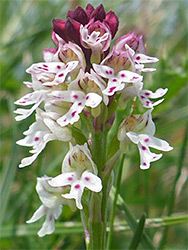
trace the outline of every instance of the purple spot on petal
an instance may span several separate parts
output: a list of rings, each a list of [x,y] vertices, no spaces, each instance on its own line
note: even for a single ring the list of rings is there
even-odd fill
[[[76,113],[76,111],[72,112],[72,117],[74,117]]]
[[[79,189],[80,187],[80,185],[78,183],[76,186],[75,184],[75,189]]]
[[[62,73],[57,76],[59,77],[63,77],[64,75],[64,73]]]
[[[68,65],[67,63],[66,68],[68,68],[69,64]]]
[[[113,72],[111,71],[108,73],[112,75]]]
[[[74,179],[72,177],[68,177],[68,181],[72,181]]]
[[[137,55],[136,60],[140,60],[141,59],[139,55],[138,57]]]
[[[145,99],[145,97],[143,95],[139,96],[143,99]]]
[[[87,96],[86,99],[87,101],[89,98],[89,96]]]
[[[56,66],[58,67],[56,68],[61,69],[61,66],[59,65]]]
[[[142,146],[142,150],[144,150],[145,152],[146,148],[145,146],[144,146]]]
[[[145,162],[142,163],[144,164],[142,165],[147,166],[147,163]]]
[[[41,138],[38,137],[35,137],[34,140],[37,141]]]
[[[43,64],[43,68],[44,67],[48,68],[48,65]]]
[[[78,95],[73,95],[73,98],[78,99]]]
[[[78,106],[81,106],[83,104],[80,102],[79,101]]]
[[[111,93],[117,88],[115,87],[111,87],[108,92]]]
[[[143,141],[148,142],[149,142],[149,138],[147,138]]]
[[[148,92],[146,92],[145,95],[149,96],[151,94]]]
[[[104,72],[107,74],[109,74],[109,72],[107,71]]]
[[[125,77],[125,74],[121,74],[121,77]]]
[[[117,82],[117,78],[116,80],[114,77],[113,82]]]
[[[85,177],[85,180],[88,181],[91,179],[89,177]]]

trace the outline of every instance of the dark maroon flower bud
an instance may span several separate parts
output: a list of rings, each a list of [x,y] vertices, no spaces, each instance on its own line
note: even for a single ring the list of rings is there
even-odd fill
[[[74,20],[69,17],[68,18],[65,24],[65,28],[68,36],[70,39],[71,40],[78,44],[80,44],[80,25],[82,25],[78,22]]]
[[[102,4],[101,4],[91,13],[91,17],[89,18],[94,18],[94,21],[97,21],[98,20],[102,22],[105,18],[106,14],[104,8]]]
[[[88,23],[88,17],[86,13],[82,7],[78,6],[79,7],[76,7],[72,14],[72,18],[80,23],[84,25]]]
[[[93,6],[90,4],[89,4],[86,6],[86,10],[85,10],[88,17],[90,20],[91,13],[95,10]]]
[[[70,17],[71,18],[72,18],[73,12],[73,10],[68,10],[66,18]]]
[[[119,21],[118,17],[117,17],[113,11],[111,11],[107,13],[105,18],[104,23],[108,24],[109,27],[112,35],[112,37],[113,39],[118,29]]]
[[[60,36],[63,40],[68,41],[66,32],[65,27],[65,21],[60,19],[54,19],[52,20],[53,26],[53,31]]]

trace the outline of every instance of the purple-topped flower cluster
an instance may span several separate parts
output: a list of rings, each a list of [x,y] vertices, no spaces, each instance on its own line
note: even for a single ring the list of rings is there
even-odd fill
[[[158,89],[154,92],[144,89],[142,72],[153,72],[156,68],[145,67],[145,64],[158,62],[158,58],[146,56],[146,51],[142,35],[136,35],[134,30],[119,38],[110,49],[111,42],[117,32],[119,23],[118,17],[111,11],[106,14],[102,4],[95,8],[89,3],[85,10],[79,6],[72,10],[68,11],[66,20],[54,19],[53,24],[52,37],[55,47],[43,50],[44,61],[32,65],[25,71],[31,75],[32,81],[23,83],[33,91],[22,97],[14,103],[23,106],[31,105],[30,109],[19,108],[15,111],[17,121],[23,120],[36,111],[36,121],[24,132],[25,138],[16,142],[20,145],[32,147],[31,156],[22,159],[20,167],[31,165],[49,141],[58,140],[70,143],[70,150],[63,161],[62,173],[54,178],[48,177],[37,178],[37,191],[43,204],[28,222],[34,222],[45,214],[47,215],[45,223],[40,231],[39,236],[52,233],[54,229],[54,219],[58,218],[61,212],[62,203],[70,205],[73,209],[77,206],[79,210],[83,208],[81,201],[84,187],[94,192],[100,192],[102,188],[101,175],[97,177],[99,170],[93,156],[92,131],[99,131],[103,133],[105,126],[113,124],[117,107],[125,108],[128,100],[137,97],[144,108],[148,109],[144,114],[138,115],[131,114],[122,121],[117,135],[121,152],[125,153],[130,142],[137,143],[141,158],[141,169],[149,168],[150,162],[158,160],[163,155],[150,152],[149,146],[164,151],[168,151],[172,149],[166,141],[154,137],[155,126],[152,120],[151,113],[154,107],[163,101],[161,97],[165,95],[167,89]],[[82,119],[88,128],[85,134],[87,138],[84,145],[79,145],[77,137],[73,135],[73,129],[82,130]]]

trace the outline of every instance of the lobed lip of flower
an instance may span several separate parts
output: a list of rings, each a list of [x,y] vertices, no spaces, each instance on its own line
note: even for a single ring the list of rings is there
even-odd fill
[[[28,130],[24,132],[25,138],[20,140],[16,142],[18,145],[24,146],[33,147],[33,150],[29,150],[33,155],[22,159],[21,164],[18,166],[21,168],[32,164],[45,147],[48,142],[53,140],[70,141],[72,137],[71,131],[66,127],[61,127],[52,119],[45,114],[46,113],[39,109],[37,109],[36,120],[29,128]]]
[[[108,79],[107,89],[103,90],[103,94],[110,96],[114,95],[115,93],[115,92],[123,90],[127,83],[141,81],[143,78],[144,77],[136,73],[126,70],[119,71],[115,76],[114,69],[108,66],[104,65],[93,64],[93,67],[96,73],[100,75],[102,77]]]
[[[55,228],[54,223],[55,219],[58,219],[62,211],[62,204],[66,204],[70,206],[74,211],[75,207],[75,206],[73,202],[62,197],[61,194],[65,192],[63,187],[53,187],[49,185],[49,181],[53,178],[47,176],[43,176],[45,177],[37,178],[37,182],[36,189],[40,199],[41,200],[43,204],[39,207],[33,215],[30,220],[27,221],[27,223],[32,223],[38,220],[43,216],[46,214],[46,218],[43,224],[41,229],[39,230],[38,235],[41,237],[45,236],[46,234],[50,234],[54,232]]]
[[[117,31],[119,22],[118,18],[115,14],[115,13],[111,11],[106,14],[104,8],[102,4],[100,5],[95,9],[94,8],[91,4],[86,5],[86,10],[79,6],[77,7],[72,11],[68,11],[67,15],[67,19],[66,21],[59,19],[53,19],[53,31],[59,35],[65,41],[71,41],[75,42],[80,45],[80,34],[79,30],[81,25],[85,25],[89,23],[92,19],[95,21],[100,21],[100,22],[105,24],[106,26],[110,31],[112,35],[112,39],[114,37]]]
[[[140,167],[142,169],[148,169],[150,166],[150,162],[156,161],[160,159],[162,156],[162,154],[158,154],[152,153],[149,149],[149,147],[155,148],[155,149],[163,151],[169,151],[173,149],[169,144],[169,143],[163,140],[147,134],[137,134],[133,132],[127,132],[127,135],[132,142],[138,145],[138,147],[140,155],[141,162]]]
[[[70,193],[62,194],[62,197],[69,199],[76,199],[76,204],[79,209],[83,209],[81,201],[82,195],[85,187],[90,190],[94,192],[100,192],[102,188],[102,184],[101,180],[97,175],[97,169],[91,157],[91,154],[88,147],[86,142],[84,145],[77,145],[73,146],[70,142],[70,150],[66,155],[62,164],[62,174],[59,175],[49,180],[49,184],[54,187],[61,187],[65,186],[70,185],[71,187]]]
[[[98,106],[101,102],[102,101],[102,97],[99,95],[95,93],[90,93],[86,94],[82,91],[77,90],[73,91],[66,90],[68,91],[52,91],[52,92],[48,94],[48,96],[59,101],[68,102],[73,102],[73,104],[70,108],[68,112],[58,119],[57,122],[59,125],[63,127],[69,124],[72,124],[78,121],[80,117],[79,114],[81,113],[85,106],[90,106],[88,107],[94,108]]]

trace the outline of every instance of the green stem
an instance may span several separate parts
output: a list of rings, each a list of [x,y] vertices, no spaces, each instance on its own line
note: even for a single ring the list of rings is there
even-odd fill
[[[107,245],[107,249],[110,249],[110,246],[112,238],[113,230],[114,221],[116,210],[116,205],[117,199],[119,192],[121,180],[123,165],[125,157],[125,156],[123,153],[121,161],[117,175],[116,184],[116,189],[113,205],[113,209],[111,214],[110,231],[108,237]]]

